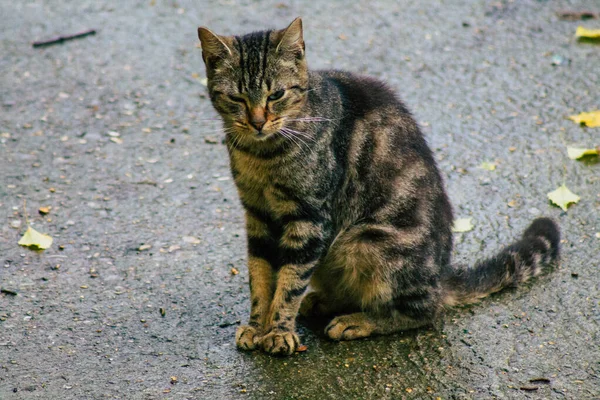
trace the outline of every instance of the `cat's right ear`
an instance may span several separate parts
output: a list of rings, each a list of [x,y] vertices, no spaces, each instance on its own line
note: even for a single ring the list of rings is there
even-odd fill
[[[207,67],[213,68],[215,61],[232,55],[231,47],[232,45],[232,39],[227,37],[219,36],[208,29],[203,27],[198,27],[198,36],[201,43],[203,59]]]

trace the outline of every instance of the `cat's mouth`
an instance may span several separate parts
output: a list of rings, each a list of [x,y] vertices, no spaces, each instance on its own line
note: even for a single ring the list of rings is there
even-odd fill
[[[262,131],[260,132],[256,132],[255,135],[254,135],[257,140],[262,141],[266,140],[267,139],[274,134],[272,133],[262,132]]]

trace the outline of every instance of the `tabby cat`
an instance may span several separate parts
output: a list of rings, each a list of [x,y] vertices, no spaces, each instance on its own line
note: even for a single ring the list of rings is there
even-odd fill
[[[201,26],[198,30],[212,104],[223,120],[232,173],[245,211],[251,300],[250,322],[236,331],[236,345],[245,351],[260,348],[270,354],[291,355],[300,345],[294,326],[297,315],[335,315],[324,331],[332,340],[349,340],[421,327],[430,324],[445,306],[469,303],[501,289],[537,275],[559,258],[559,229],[553,221],[543,218],[535,220],[517,241],[492,258],[469,268],[451,266],[453,213],[434,157],[410,112],[388,87],[374,79],[340,71],[308,71],[301,19],[297,18],[286,29],[251,33],[243,36],[220,36]],[[306,295],[309,282],[313,290]]]

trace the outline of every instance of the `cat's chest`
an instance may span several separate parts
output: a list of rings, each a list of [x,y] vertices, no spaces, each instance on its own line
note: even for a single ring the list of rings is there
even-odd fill
[[[244,205],[261,210],[276,217],[280,217],[294,212],[300,206],[293,198],[297,198],[298,192],[296,188],[297,174],[293,173],[294,167],[280,163],[274,160],[257,159],[240,152],[233,152],[231,156],[231,168],[240,197]]]

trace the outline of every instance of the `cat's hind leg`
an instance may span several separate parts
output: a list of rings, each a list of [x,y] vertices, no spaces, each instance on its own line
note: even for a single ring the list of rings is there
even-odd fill
[[[375,334],[382,335],[416,328],[431,324],[440,307],[439,274],[439,267],[435,262],[435,242],[427,240],[428,236],[415,229],[408,230],[381,224],[360,224],[349,229],[337,238],[327,254],[321,274],[331,276],[317,276],[321,282],[333,282],[330,292],[347,302],[353,303],[360,312],[349,313],[336,317],[330,322],[325,331],[328,336],[335,340],[350,340],[370,336]]]
[[[416,320],[406,316],[394,310],[394,311],[385,314],[361,312],[343,315],[336,317],[326,326],[325,332],[328,337],[334,340],[352,340],[367,337],[373,335],[386,335],[405,330],[415,329],[429,324],[431,322],[424,319]]]

